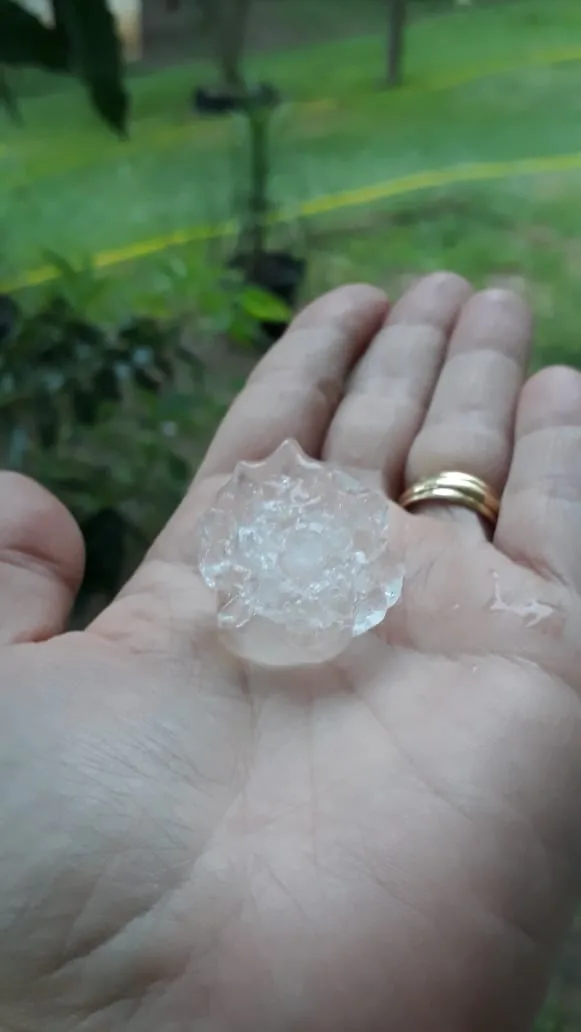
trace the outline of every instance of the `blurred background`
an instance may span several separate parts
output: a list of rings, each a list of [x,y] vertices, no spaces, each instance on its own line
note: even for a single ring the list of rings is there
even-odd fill
[[[421,273],[451,267],[482,285],[508,285],[528,297],[537,318],[534,365],[559,362],[581,365],[581,0],[0,0],[0,462],[39,478],[69,505],[82,526],[87,546],[87,571],[74,621],[81,626],[117,589],[181,497],[226,406],[258,358],[282,332],[295,308],[322,291],[354,279],[376,282],[394,295]],[[581,927],[571,935],[536,1032],[581,1031]]]

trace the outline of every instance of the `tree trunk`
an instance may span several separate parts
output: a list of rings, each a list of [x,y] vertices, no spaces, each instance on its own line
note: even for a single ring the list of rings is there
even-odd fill
[[[391,88],[397,87],[401,84],[403,73],[403,66],[405,46],[405,35],[407,20],[407,0],[388,0],[388,36],[387,59],[387,85]]]
[[[222,77],[222,85],[230,91],[237,93],[243,92],[245,87],[245,81],[242,63],[251,4],[251,0],[214,0],[216,7],[214,15],[215,23],[214,27],[216,52]]]

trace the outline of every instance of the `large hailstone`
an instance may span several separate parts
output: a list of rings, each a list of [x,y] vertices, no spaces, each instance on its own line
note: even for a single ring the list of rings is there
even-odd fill
[[[390,549],[388,501],[381,491],[368,488],[337,467],[308,458],[295,441],[287,440],[264,462],[240,462],[197,528],[196,557],[198,570],[207,586],[218,594],[217,623],[227,645],[236,655],[265,666],[297,666],[323,662],[339,655],[352,640],[380,624],[401,595],[403,575]]]

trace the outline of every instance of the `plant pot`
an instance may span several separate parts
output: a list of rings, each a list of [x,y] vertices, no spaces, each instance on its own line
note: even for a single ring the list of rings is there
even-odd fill
[[[210,116],[219,116],[244,111],[248,105],[259,107],[276,107],[280,101],[280,93],[271,83],[262,83],[250,87],[244,92],[218,86],[200,87],[193,93],[193,109],[199,114]]]
[[[281,251],[265,251],[253,263],[247,255],[238,255],[231,261],[231,266],[242,272],[245,280],[250,285],[256,286],[280,299],[292,310],[296,306],[299,291],[304,279],[307,265],[305,259],[298,258],[290,253]],[[257,349],[265,351],[282,336],[289,324],[289,320],[283,321],[270,321],[266,320],[257,322],[259,331],[256,343]]]

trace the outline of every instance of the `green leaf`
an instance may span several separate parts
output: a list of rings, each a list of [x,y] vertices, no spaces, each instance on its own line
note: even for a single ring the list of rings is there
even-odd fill
[[[261,322],[285,322],[291,317],[291,309],[285,302],[267,291],[255,286],[248,286],[241,292],[241,303],[244,311],[255,320]]]
[[[58,32],[44,24],[39,18],[13,0],[0,0],[0,62],[7,65],[26,66],[37,66],[54,72],[66,72],[69,67],[69,55],[66,43]]]
[[[124,68],[122,48],[114,16],[106,0],[52,0],[56,32],[66,37],[69,42],[73,69],[84,82],[94,107],[108,125],[121,135],[126,136],[129,104],[124,84]]]

